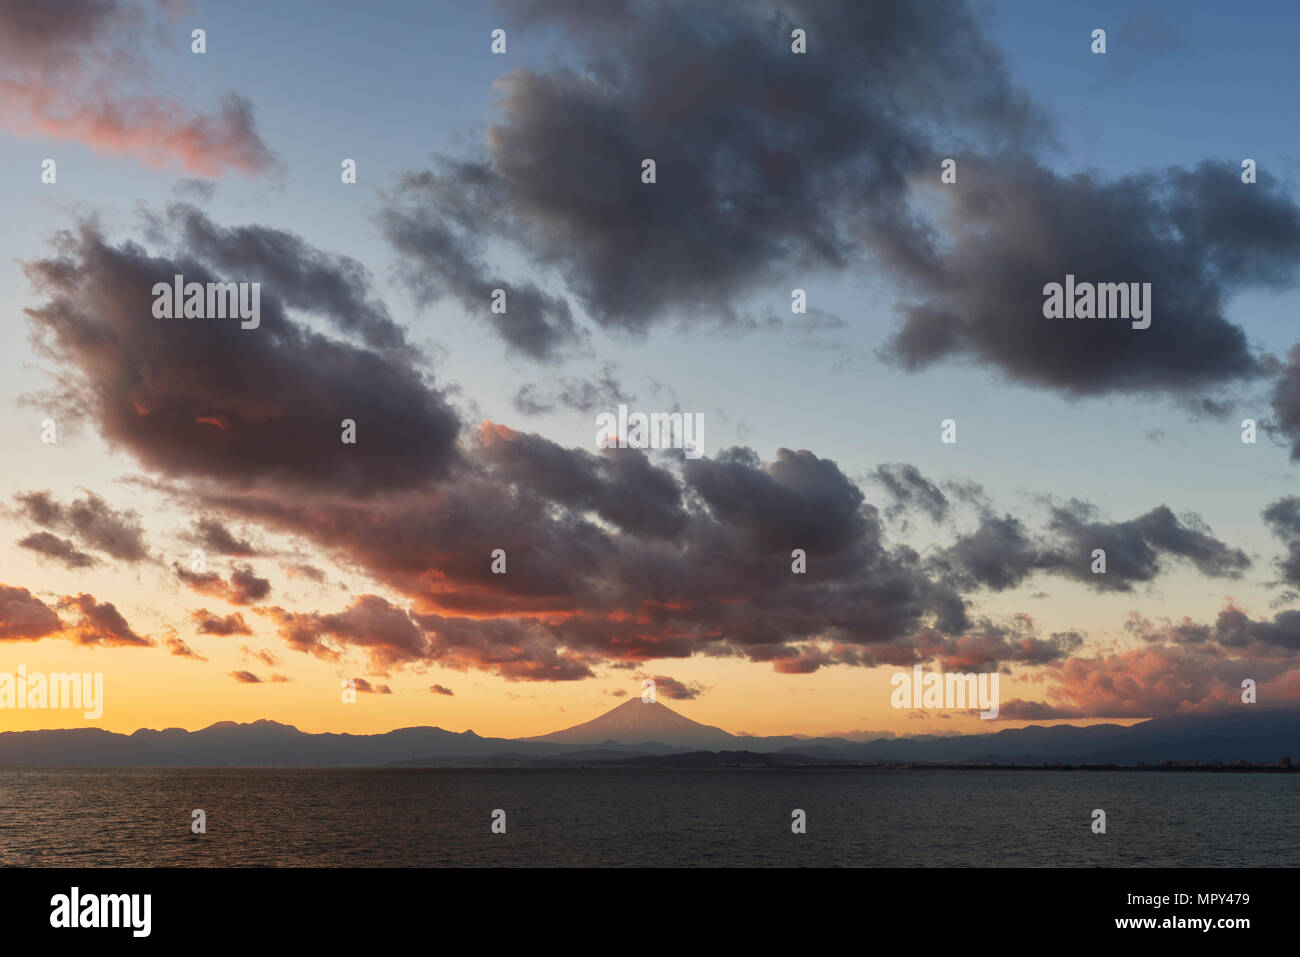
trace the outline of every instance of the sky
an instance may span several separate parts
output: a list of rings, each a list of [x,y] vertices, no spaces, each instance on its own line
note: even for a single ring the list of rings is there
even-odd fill
[[[375,2],[360,12],[305,2],[0,1],[0,403],[5,464],[0,492],[0,672],[102,672],[104,712],[0,708],[0,730],[92,725],[119,731],[271,718],[311,731],[379,732],[417,724],[519,737],[584,722],[655,679],[660,699],[695,720],[745,734],[965,734],[1030,723],[1120,721],[1239,708],[1244,678],[1268,708],[1300,699],[1300,511],[1292,463],[1300,441],[1300,360],[1289,357],[1300,225],[1292,5],[1266,2],[1247,17],[1210,3],[645,3],[514,0],[494,4]],[[928,671],[999,672],[1001,714],[891,707],[891,676],[919,664]],[[154,317],[152,286],[180,272],[197,281],[260,282],[261,323]],[[1043,317],[1043,287],[1070,274],[1085,282],[1151,282],[1152,323]],[[598,447],[597,415],[631,410],[701,414],[704,453]],[[791,290],[806,291],[807,313],[791,312]],[[490,311],[495,288],[507,290],[506,314]]]

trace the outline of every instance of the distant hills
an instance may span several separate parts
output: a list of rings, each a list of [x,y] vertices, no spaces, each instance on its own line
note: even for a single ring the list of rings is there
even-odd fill
[[[567,766],[571,765],[688,766],[891,763],[981,764],[1155,764],[1161,761],[1277,763],[1283,755],[1300,762],[1300,710],[1270,710],[1248,705],[1230,713],[1152,719],[1127,728],[1115,725],[1030,727],[971,735],[883,738],[872,741],[820,738],[739,736],[693,721],[663,704],[632,699],[590,721],[546,735],[520,739],[478,737],[473,731],[453,732],[434,727],[405,728],[374,735],[312,734],[267,719],[245,724],[221,722],[197,731],[141,729],[129,735],[89,729],[0,732],[0,766],[108,766],[153,765],[336,766],[357,765]]]
[[[0,765],[275,765],[298,766],[331,765],[382,765],[428,755],[455,757],[482,756],[510,751],[529,757],[571,750],[551,745],[537,745],[506,739],[481,737],[470,731],[458,733],[434,727],[405,728],[375,735],[310,734],[279,722],[261,720],[246,724],[222,722],[194,732],[174,728],[160,731],[143,729],[127,735],[95,729],[44,730],[0,733]]]

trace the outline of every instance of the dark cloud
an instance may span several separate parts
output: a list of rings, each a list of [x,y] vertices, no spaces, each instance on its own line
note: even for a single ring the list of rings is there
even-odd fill
[[[407,612],[377,595],[360,595],[343,612],[331,614],[289,612],[279,606],[270,610],[282,637],[292,648],[329,660],[338,659],[340,648],[350,646],[367,650],[374,669],[385,672],[393,666],[426,658],[427,646],[425,637]]]
[[[1032,619],[1025,615],[1019,615],[1002,624],[983,617],[965,633],[957,636],[947,636],[928,631],[916,636],[914,640],[918,659],[933,659],[946,671],[989,671],[1012,664],[1037,666],[1068,659],[1083,646],[1084,636],[1074,631],[1053,633],[1045,638],[1038,635]]]
[[[400,358],[363,349],[321,336],[287,318],[273,288],[263,290],[260,328],[241,330],[239,322],[218,320],[160,320],[152,317],[153,284],[181,273],[189,281],[205,282],[223,278],[196,259],[153,259],[135,242],[111,247],[92,225],[56,238],[57,257],[24,265],[34,286],[49,297],[43,306],[28,310],[42,353],[64,365],[67,397],[86,411],[109,442],[132,452],[149,471],[241,484],[266,480],[353,495],[425,484],[445,473],[454,457],[459,418],[416,369]],[[341,444],[341,422],[346,418],[357,422],[357,444]]]
[[[1114,392],[1144,393],[1167,392],[1199,400],[1199,390],[1255,379],[1271,371],[1271,364],[1252,352],[1242,329],[1223,316],[1229,294],[1245,288],[1273,288],[1293,282],[1300,257],[1300,210],[1278,182],[1262,176],[1257,184],[1244,186],[1234,165],[1206,162],[1196,167],[1103,180],[1088,174],[1061,176],[1026,158],[964,159],[958,185],[944,188],[948,249],[912,272],[923,300],[904,309],[904,322],[886,352],[908,369],[918,369],[945,358],[972,359],[1000,370],[1013,380],[1078,396]],[[1121,319],[1044,319],[1044,285],[1064,282],[1068,273],[1079,282],[1151,283],[1151,326],[1139,331]]]
[[[1131,592],[1135,584],[1153,581],[1164,569],[1164,558],[1179,558],[1189,562],[1204,575],[1237,579],[1252,562],[1245,553],[1222,542],[1192,513],[1181,520],[1164,504],[1127,522],[1100,521],[1094,508],[1087,503],[1072,499],[1067,505],[1052,507],[1046,532],[1033,536],[1021,520],[1011,515],[984,514],[975,532],[960,536],[954,544],[937,552],[930,560],[931,567],[958,588],[987,587],[996,591],[1018,586],[1036,570],[1068,577],[1101,591]],[[1092,573],[1093,550],[1101,548],[1106,552],[1106,573]]]
[[[235,566],[228,582],[215,572],[192,572],[177,564],[173,566],[179,579],[197,593],[221,598],[235,605],[253,605],[269,596],[271,589],[269,580],[258,576],[249,565]]]
[[[421,302],[452,294],[470,314],[490,325],[511,349],[534,360],[552,361],[584,340],[566,300],[550,294],[530,281],[509,281],[492,275],[479,250],[482,237],[491,226],[492,210],[501,201],[483,182],[491,174],[471,164],[449,164],[446,173],[416,173],[403,175],[395,196],[378,215],[379,226],[402,258],[398,272]],[[495,289],[505,292],[504,313],[492,309]]]
[[[1064,540],[1060,551],[1067,557],[1058,570],[1100,590],[1130,591],[1134,583],[1152,581],[1162,569],[1161,557],[1184,558],[1206,576],[1236,578],[1252,563],[1245,553],[1220,541],[1193,515],[1185,516],[1186,524],[1178,519],[1167,506],[1162,505],[1130,521],[1111,524],[1095,521],[1091,507],[1073,500],[1068,506],[1053,508],[1050,528]],[[1106,573],[1094,575],[1090,572],[1091,550],[1102,547],[1106,552]]]
[[[65,596],[59,603],[60,611],[77,613],[77,621],[67,630],[67,636],[78,644],[91,645],[151,647],[156,643],[136,633],[129,625],[112,603],[98,602],[90,595],[83,593],[76,596]]]
[[[28,266],[51,299],[31,315],[106,437],[166,476],[154,486],[202,514],[296,537],[402,600],[364,593],[340,612],[264,609],[289,647],[332,661],[360,649],[376,673],[426,661],[457,670],[482,669],[512,680],[574,680],[594,676],[598,667],[704,654],[737,655],[800,674],[831,665],[908,664],[963,652],[925,635],[969,640],[1016,661],[1021,645],[994,642],[969,620],[961,589],[977,583],[1003,588],[1038,566],[1085,575],[1088,551],[1075,567],[1020,529],[1020,538],[958,544],[944,566],[886,540],[879,511],[833,462],[806,450],[780,449],[768,463],[748,448],[727,449],[703,459],[616,449],[585,452],[488,422],[455,446],[459,422],[418,374],[397,360],[308,334],[271,305],[259,330],[241,331],[236,324],[162,325],[148,316],[148,282],[176,265],[151,259],[134,243],[110,248],[88,227],[64,240],[65,257]],[[1047,536],[1071,545],[1105,531],[1140,542],[1136,580],[1148,580],[1160,567],[1151,557],[1183,555],[1211,573],[1231,573],[1243,558],[1204,532],[1155,512],[1123,527],[1096,529],[1067,509]],[[177,568],[178,577],[195,590],[244,606],[265,601],[270,584],[244,566],[227,578]],[[904,465],[885,469],[915,509],[937,511],[945,495],[982,503],[977,488],[939,491]],[[358,415],[362,443],[355,449],[339,444],[333,424],[356,404],[407,406],[394,416]],[[1120,554],[1104,587],[1126,587],[1135,576]],[[1025,646],[1049,657],[1062,647],[1048,638]],[[808,574],[791,573],[794,549],[807,552]],[[508,573],[492,574],[492,551],[506,552]]]
[[[199,545],[206,550],[221,555],[233,557],[256,557],[261,553],[246,539],[237,538],[219,519],[211,516],[204,516],[194,522],[190,540]]]
[[[78,550],[72,542],[47,532],[30,534],[17,542],[18,545],[60,562],[70,569],[81,569],[95,566],[100,563],[95,557],[85,552]]]
[[[947,498],[939,488],[924,477],[914,465],[900,464],[880,465],[871,476],[883,485],[894,501],[893,505],[886,509],[886,515],[895,518],[914,508],[923,512],[936,522],[942,521],[948,514],[950,506]]]
[[[379,220],[405,267],[419,278],[434,276],[490,322],[477,251],[486,236],[505,242],[555,272],[598,325],[639,333],[669,316],[696,323],[753,324],[742,304],[778,277],[860,265],[873,244],[899,260],[929,255],[931,235],[908,206],[904,183],[921,170],[938,175],[935,141],[996,149],[1040,141],[1046,128],[1039,112],[1009,79],[1000,54],[980,31],[967,5],[938,2],[877,4],[794,1],[763,4],[611,3],[600,8],[563,2],[514,3],[509,8],[518,22],[563,28],[579,62],[538,71],[518,69],[496,80],[503,120],[490,128],[485,159],[439,160],[432,170],[406,175]],[[520,314],[532,320],[526,340],[510,325],[498,330],[529,355],[544,357],[573,337],[567,311],[531,305]],[[812,54],[792,55],[789,35],[795,25],[807,30]],[[657,183],[642,184],[641,163],[647,157],[657,161]]]
[[[1265,522],[1274,534],[1285,543],[1288,552],[1285,556],[1276,560],[1275,564],[1282,575],[1282,582],[1293,585],[1300,585],[1300,497],[1287,496],[1268,505],[1262,513]]]
[[[19,504],[19,514],[36,524],[74,535],[82,545],[103,552],[120,561],[136,563],[149,559],[148,545],[139,515],[133,511],[116,511],[101,497],[92,492],[86,492],[83,498],[65,505],[56,501],[49,491],[34,491],[14,495]],[[40,544],[51,547],[47,554],[69,555],[67,549],[51,536],[39,540]]]
[[[472,667],[493,672],[508,680],[569,681],[595,677],[589,664],[595,656],[569,647],[565,636],[556,634],[544,623],[535,619],[509,618],[477,619],[430,614],[415,616],[421,627],[428,631],[430,657],[447,667],[465,669]]]
[[[161,231],[173,233],[179,249],[236,281],[261,282],[284,306],[325,317],[340,331],[353,335],[371,347],[386,350],[410,350],[402,327],[393,320],[385,304],[373,293],[371,273],[356,259],[319,250],[291,232],[260,226],[222,227],[211,221],[201,210],[189,204],[170,204],[165,219],[155,220]]]
[[[566,449],[538,435],[521,433],[499,425],[480,429],[481,460],[491,468],[492,479],[512,485],[520,494],[550,501],[578,511],[591,511],[625,531],[654,536],[668,536],[680,531],[687,518],[678,484],[670,473],[654,466],[641,450],[605,450],[599,455]]]
[[[476,467],[443,484],[435,498],[417,493],[369,502],[313,501],[249,493],[221,497],[213,506],[282,532],[303,536],[412,601],[411,615],[372,595],[359,600],[385,612],[386,622],[365,628],[340,627],[340,616],[275,610],[280,633],[292,647],[333,660],[349,645],[385,648],[379,666],[426,659],[457,669],[481,668],[515,680],[570,680],[592,676],[594,666],[704,653],[739,654],[777,666],[811,643],[857,650],[856,664],[908,655],[907,637],[924,625],[956,633],[966,625],[962,599],[952,588],[927,576],[915,552],[885,547],[875,511],[836,466],[807,452],[780,451],[769,465],[743,449],[669,468],[633,450],[606,450],[599,455],[560,447],[545,440],[486,423],[464,460]],[[791,573],[792,549],[808,551],[810,574]],[[493,575],[491,551],[499,547],[507,554],[507,574]]]
[[[1271,404],[1277,420],[1267,424],[1267,430],[1280,436],[1291,443],[1290,456],[1291,462],[1300,462],[1300,344],[1289,350],[1286,364],[1274,385]]]
[[[1112,581],[1092,586],[1118,588],[1153,577],[1166,557],[1182,556],[1210,574],[1233,574],[1245,556],[1163,510],[1114,526],[1067,507],[1039,537],[983,511],[992,531],[931,560],[887,540],[879,510],[834,462],[806,450],[779,449],[769,462],[748,448],[723,449],[713,458],[685,459],[680,453],[573,449],[490,422],[461,436],[457,417],[406,360],[315,336],[295,324],[266,296],[262,328],[245,332],[235,323],[168,324],[149,315],[151,282],[176,270],[201,281],[205,269],[189,260],[153,260],[134,242],[111,248],[91,226],[60,239],[61,257],[27,266],[49,301],[30,313],[52,356],[106,438],[158,473],[150,487],[202,515],[297,538],[323,557],[367,578],[366,591],[339,612],[264,607],[270,584],[244,565],[228,575],[175,570],[190,588],[266,614],[289,647],[333,662],[360,650],[374,674],[431,662],[454,670],[481,669],[511,680],[575,680],[595,676],[599,668],[696,655],[736,655],[796,674],[834,665],[863,666],[972,658],[1038,662],[1068,653],[1070,635],[1000,637],[988,623],[971,622],[962,588],[1009,586],[1036,568],[1087,576],[1088,553],[1068,549],[1132,543],[1137,558],[1111,557]],[[988,504],[977,487],[945,484],[943,492],[905,464],[878,473],[894,483],[894,505],[941,515],[947,501]],[[341,416],[359,419],[360,445],[342,446],[334,425]],[[792,573],[793,550],[807,553],[807,574]],[[505,552],[508,572],[494,575],[492,552]]]
[[[1127,631],[1145,642],[1184,646],[1197,646],[1219,654],[1260,657],[1300,657],[1300,610],[1283,610],[1270,619],[1255,619],[1230,602],[1218,615],[1213,623],[1201,623],[1186,618],[1176,622],[1168,620],[1154,623],[1135,614],[1126,626]]]
[[[976,531],[959,537],[953,545],[939,551],[931,560],[931,564],[961,588],[987,587],[997,591],[1017,586],[1035,570],[1062,567],[1066,562],[1065,557],[1036,542],[1021,520],[1009,514],[999,517],[992,514],[982,516]]]
[[[6,641],[21,640],[36,640],[58,634],[64,627],[56,612],[25,588],[0,584],[0,640]]]
[[[447,696],[454,696],[454,691],[447,687],[439,684],[435,684],[430,686],[428,690],[433,694]]]
[[[365,679],[359,677],[350,679],[356,691],[363,693],[390,695],[393,693],[391,689],[388,685],[373,685]]]
[[[234,613],[224,616],[218,616],[205,609],[190,611],[190,616],[199,634],[225,636],[238,634],[251,636],[252,632],[240,613]]]

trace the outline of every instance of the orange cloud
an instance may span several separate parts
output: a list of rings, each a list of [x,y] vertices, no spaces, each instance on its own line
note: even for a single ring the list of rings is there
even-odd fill
[[[156,27],[156,6],[129,0],[65,0],[57,4],[0,3],[0,129],[16,135],[76,141],[104,154],[133,156],[149,167],[159,168],[175,164],[194,176],[217,177],[230,170],[261,174],[275,165],[274,158],[254,127],[252,104],[247,99],[229,93],[212,112],[199,112],[172,98],[147,89],[131,89],[137,77],[149,75],[139,38],[175,35]]]

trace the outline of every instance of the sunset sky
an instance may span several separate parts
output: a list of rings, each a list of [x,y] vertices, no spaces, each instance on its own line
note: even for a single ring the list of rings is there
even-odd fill
[[[322,12],[314,2],[0,1],[0,446],[0,671],[103,672],[106,703],[97,722],[74,711],[0,710],[0,730],[88,726],[123,731],[271,718],[310,731],[378,732],[419,724],[505,737],[540,734],[590,719],[656,677],[660,698],[692,719],[742,734],[958,733],[1057,721],[1123,721],[1239,707],[1241,680],[1257,680],[1261,707],[1300,703],[1300,352],[1292,356],[1300,243],[1297,8],[1278,1],[1243,14],[1209,3],[841,2],[384,2]],[[890,708],[890,675],[916,663],[930,670],[1001,671],[1001,719]],[[1152,324],[1043,318],[1043,285],[1065,279],[1152,283]],[[154,319],[152,285],[180,273],[196,281],[261,282],[261,321]],[[597,414],[630,409],[702,413],[705,455],[596,447]],[[377,691],[341,701],[341,679],[361,678]],[[508,313],[491,313],[491,289],[507,289]],[[1092,549],[1107,550],[1107,574],[1090,572]],[[794,548],[807,551],[808,574],[791,574]],[[807,53],[791,53],[793,28],[807,30]],[[808,313],[791,313],[794,288],[807,291]],[[957,183],[940,182],[943,159],[956,159]],[[942,420],[956,420],[957,443],[940,442]],[[357,422],[356,445],[340,441],[342,420]],[[1107,52],[1091,53],[1093,29],[1107,30]],[[190,52],[193,29],[205,29],[207,53]],[[657,182],[641,182],[642,159],[656,160]],[[507,552],[507,574],[490,571],[495,548]],[[1258,422],[1258,442],[1242,442],[1244,418]]]

